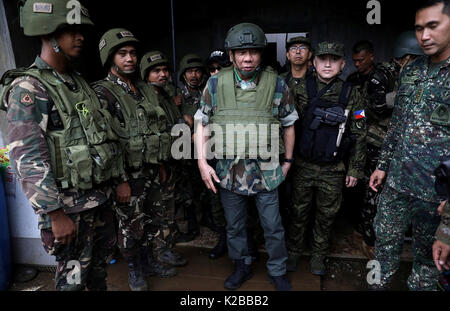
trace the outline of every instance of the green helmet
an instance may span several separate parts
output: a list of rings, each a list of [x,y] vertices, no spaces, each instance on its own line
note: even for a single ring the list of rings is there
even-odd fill
[[[55,32],[60,26],[69,25],[69,19],[73,16],[75,11],[73,6],[68,5],[69,0],[29,0],[24,3],[21,1],[20,12],[20,24],[23,29],[26,36],[38,36],[47,35]],[[81,6],[80,11],[80,19],[78,24],[75,18],[74,24],[83,25],[94,25],[90,18],[88,11],[85,7]]]
[[[265,35],[262,29],[258,26],[252,23],[242,23],[231,27],[226,36],[225,43],[225,48],[228,50],[242,49],[249,48],[265,48],[267,45],[267,40]]]
[[[394,45],[394,49],[393,54],[395,58],[400,58],[408,54],[415,55],[424,55],[423,51],[420,47],[417,41],[414,31],[407,31],[400,34],[399,37],[398,36]]]
[[[205,70],[205,66],[203,63],[202,59],[196,54],[186,54],[182,59],[180,63],[180,76],[182,77],[187,69],[192,68],[201,68],[204,72]]]
[[[139,42],[131,32],[125,29],[121,28],[115,28],[107,31],[101,38],[99,44],[99,49],[101,61],[102,65],[105,66],[110,56],[115,53],[117,49],[127,43],[129,43],[132,45],[137,45]]]
[[[169,61],[168,59],[162,52],[158,51],[150,51],[143,56],[140,62],[140,67],[141,79],[145,81],[147,77],[148,71],[151,67],[162,64],[166,64],[169,65]]]

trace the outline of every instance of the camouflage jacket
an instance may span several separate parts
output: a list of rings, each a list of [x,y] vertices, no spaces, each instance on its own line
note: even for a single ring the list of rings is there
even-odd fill
[[[441,223],[436,232],[436,239],[448,245],[450,245],[450,202],[447,201],[446,205],[445,205],[443,210]]]
[[[262,160],[247,159],[245,160],[241,159],[236,162],[236,160],[221,159],[217,161],[216,169],[216,173],[220,181],[220,186],[230,191],[243,195],[253,195],[262,191],[271,191],[277,188],[284,179],[280,164],[274,170],[262,170],[261,167]],[[275,117],[279,119],[283,127],[288,127],[293,125],[298,118],[292,96],[289,94],[289,90],[283,79],[278,77],[273,100],[273,113]],[[204,127],[209,124],[209,120],[215,113],[217,109],[217,92],[218,76],[211,76],[203,93],[200,107],[195,116],[195,121],[201,121]],[[259,80],[257,77],[253,82],[252,87],[256,87]],[[235,88],[240,87],[240,82],[235,81]]]
[[[367,133],[366,124],[366,118],[356,119],[355,113],[358,111],[365,110],[367,101],[366,97],[360,91],[359,86],[353,86],[347,106],[350,111],[348,120],[350,131],[356,137],[355,147],[351,149],[348,166],[347,175],[360,179],[364,176],[364,168],[366,157],[366,137]],[[343,82],[339,77],[337,80],[328,91],[321,96],[321,99],[337,102],[342,88]],[[308,103],[308,98],[306,84],[305,82],[305,87],[300,91],[304,94],[300,97],[304,99],[298,102],[297,103],[297,110],[300,118],[304,117],[305,109]],[[317,90],[319,91],[328,85],[319,80],[316,73],[311,74],[316,78],[317,84]],[[341,161],[335,165],[332,165],[336,171],[344,171],[346,170],[344,162]],[[306,161],[296,158],[296,163],[299,164]]]
[[[429,202],[439,203],[440,201],[434,187],[435,177],[433,172],[443,158],[450,156],[450,58],[443,62],[429,66],[429,59],[425,57],[420,57],[406,66],[401,73],[393,114],[383,146],[377,168],[388,173],[387,184],[398,191]]]
[[[63,208],[66,214],[79,212],[96,207],[106,202],[109,194],[109,189],[94,189],[87,191],[78,191],[74,189],[60,190],[57,185],[53,173],[49,149],[46,138],[49,130],[62,128],[62,123],[56,107],[42,83],[35,78],[28,76],[23,76],[14,80],[9,91],[4,98],[7,111],[8,136],[10,147],[10,155],[13,162],[13,169],[26,197],[30,202],[36,214],[39,214],[39,229],[51,228],[51,221],[47,213]],[[54,75],[70,88],[76,87],[71,77],[76,72],[69,72],[63,75],[59,74],[38,56],[33,65],[39,69],[46,70],[52,70]]]
[[[170,89],[165,87],[153,87],[157,95],[159,104],[163,109],[166,114],[168,122],[168,128],[169,134],[171,129],[175,124],[180,123],[184,123],[179,107],[175,104],[173,96],[170,95]]]
[[[201,89],[197,90],[193,90],[189,89],[186,85],[183,85],[181,89],[178,91],[182,93],[182,98],[181,111],[182,115],[188,115],[192,117],[194,117],[194,115],[199,108],[200,106],[202,95],[202,91]]]
[[[368,102],[366,111],[368,131],[367,143],[375,146],[380,147],[382,143],[392,114],[393,108],[388,105],[386,99],[386,94],[394,91],[397,75],[394,67],[388,63],[381,64],[377,64],[372,72],[366,75],[362,75],[358,72],[351,74],[346,80],[360,87],[362,91],[366,93],[368,98]]]
[[[304,89],[306,89],[306,76],[302,78],[296,78],[292,77],[291,72],[289,71],[280,75],[280,76],[285,82],[288,86],[293,97],[294,97],[295,105],[297,112],[300,108],[300,103],[307,101],[307,98],[305,97],[306,93],[305,94]],[[312,72],[308,71],[307,75],[311,73]]]

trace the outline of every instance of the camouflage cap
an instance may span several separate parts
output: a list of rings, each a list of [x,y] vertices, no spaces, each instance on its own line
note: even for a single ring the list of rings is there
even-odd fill
[[[315,56],[324,55],[328,54],[335,55],[340,57],[344,57],[344,45],[340,43],[336,42],[320,42],[315,50]]]
[[[287,41],[285,46],[286,48],[286,50],[290,48],[290,46],[296,43],[300,43],[308,45],[311,49],[311,43],[309,38],[302,36],[296,36],[291,38]]]

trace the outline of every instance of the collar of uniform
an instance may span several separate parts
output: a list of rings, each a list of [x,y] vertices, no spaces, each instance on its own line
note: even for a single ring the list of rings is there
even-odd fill
[[[131,89],[128,85],[128,84],[123,81],[117,76],[115,75],[111,72],[109,72],[107,77],[107,81],[108,80],[120,86],[125,89],[126,92],[130,94],[134,95],[133,91]]]
[[[48,63],[46,63],[39,55],[37,56],[36,57],[33,65],[37,67],[39,69],[47,69],[54,70],[53,66],[52,68]]]
[[[248,87],[247,85],[247,89],[257,88],[255,87],[258,85],[262,71],[264,70],[262,68],[257,74],[257,75],[251,83],[250,82]],[[235,87],[237,87],[241,88],[241,81],[238,81],[235,76],[234,74],[233,76],[235,80]],[[242,81],[244,81],[243,79]]]
[[[80,74],[74,71],[69,68],[67,73],[65,74],[61,74],[59,73],[52,67],[47,63],[38,55],[39,56],[36,56],[35,60],[32,66],[30,67],[35,67],[39,69],[43,69],[52,70],[53,74],[69,87],[70,89],[74,90],[77,88],[76,84],[70,74],[75,73],[79,75]]]

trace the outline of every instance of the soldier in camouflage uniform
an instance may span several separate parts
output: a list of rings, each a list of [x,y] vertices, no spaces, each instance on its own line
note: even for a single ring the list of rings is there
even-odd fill
[[[188,222],[188,232],[180,235],[178,242],[187,242],[196,238],[201,233],[197,219],[196,208],[202,209],[202,200],[207,194],[203,185],[195,160],[181,159],[180,179],[177,183],[176,196],[176,203],[184,207],[184,211]],[[193,117],[200,105],[202,93],[206,80],[206,68],[199,56],[195,54],[187,54],[182,59],[180,63],[180,80],[183,85],[178,91],[182,95],[181,112],[184,118],[190,126],[192,134],[194,132],[194,126]]]
[[[401,74],[392,118],[385,138],[376,170],[370,178],[370,187],[376,192],[387,174],[387,181],[380,195],[378,209],[374,224],[376,234],[375,259],[381,264],[381,283],[372,285],[371,289],[387,289],[399,266],[405,232],[412,223],[414,258],[412,272],[408,279],[408,287],[412,290],[437,290],[438,271],[432,261],[432,247],[434,236],[440,220],[437,210],[440,200],[434,188],[434,170],[442,159],[450,156],[450,108],[449,103],[450,65],[450,8],[447,1],[431,1],[417,11],[415,21],[416,37],[426,56],[420,57],[405,67]]]
[[[154,241],[154,251],[159,261],[175,266],[183,266],[187,264],[187,260],[180,254],[174,250],[175,242],[175,235],[177,232],[177,227],[175,221],[175,209],[174,190],[176,185],[177,163],[172,157],[165,165],[167,178],[164,184],[155,179],[150,196],[153,206],[153,212],[158,217],[151,220],[160,225],[159,230],[161,233]],[[158,99],[158,104],[162,107],[166,114],[167,118],[167,130],[170,134],[174,125],[185,123],[180,112],[179,108],[175,103],[173,90],[170,83],[169,61],[165,55],[158,51],[150,51],[143,56],[140,62],[140,71],[142,80],[148,84],[154,91]]]
[[[394,90],[395,82],[397,74],[389,64],[381,63],[376,64],[373,62],[374,58],[374,48],[371,42],[367,41],[360,41],[353,46],[352,53],[353,61],[357,71],[348,76],[347,80],[361,88],[368,98],[368,103],[366,111],[367,123],[367,149],[366,164],[364,170],[364,176],[359,184],[353,189],[346,190],[344,196],[345,208],[351,207],[351,213],[355,216],[357,225],[356,229],[362,236],[364,240],[365,246],[374,247],[375,237],[373,226],[373,220],[375,216],[378,199],[378,194],[370,190],[368,186],[369,178],[377,163],[381,145],[391,117],[393,106],[388,104],[386,95]]]
[[[44,248],[51,255],[56,257],[57,265],[55,280],[55,288],[60,291],[91,290],[106,290],[106,260],[113,253],[116,239],[109,196],[113,193],[108,183],[111,177],[121,179],[125,176],[121,162],[121,155],[117,138],[111,131],[109,124],[111,117],[101,106],[89,84],[70,67],[71,60],[79,56],[84,40],[81,27],[93,25],[85,8],[81,9],[81,25],[68,25],[65,18],[69,11],[66,0],[47,0],[43,2],[28,0],[21,9],[21,22],[26,36],[41,37],[42,45],[41,53],[30,67],[7,71],[2,78],[3,92],[0,96],[3,108],[7,108],[8,135],[15,174],[35,213],[39,215],[39,227]]]
[[[312,57],[312,52],[310,39],[302,36],[298,36],[289,39],[286,43],[286,55],[288,62],[289,70],[281,75],[280,76],[288,86],[294,97],[297,111],[299,104],[305,101],[304,97],[304,90],[306,83],[306,75],[309,74],[309,62]],[[291,218],[289,214],[292,203],[293,181],[293,170],[290,170],[285,180],[279,188],[280,196],[280,210],[283,220],[283,226],[288,229]]]
[[[288,265],[288,270],[295,271],[305,237],[305,230],[312,214],[311,209],[314,197],[316,207],[313,231],[312,254],[310,264],[312,273],[316,275],[324,275],[326,271],[324,260],[328,249],[330,232],[336,215],[341,205],[343,187],[354,187],[359,179],[363,178],[363,169],[365,161],[366,141],[366,124],[364,115],[365,101],[358,88],[349,83],[342,81],[338,76],[345,65],[344,54],[344,47],[341,43],[327,42],[320,42],[317,48],[317,53],[314,59],[315,73],[307,77],[302,97],[309,100],[297,103],[301,122],[296,125],[296,140],[293,205],[291,212],[291,223],[288,234],[287,245],[289,254]],[[347,153],[349,159],[348,170],[343,160]]]
[[[170,150],[170,136],[167,132],[167,119],[163,109],[158,106],[157,97],[153,89],[143,82],[137,74],[137,52],[136,47],[139,43],[132,33],[125,29],[115,28],[106,32],[100,40],[99,49],[102,65],[109,69],[106,79],[94,82],[93,87],[100,101],[109,111],[113,117],[112,126],[114,131],[120,139],[125,155],[125,163],[127,174],[127,181],[116,185],[118,195],[115,201],[114,208],[119,224],[118,240],[119,248],[128,265],[129,273],[129,285],[132,291],[142,291],[147,290],[147,284],[144,277],[154,275],[165,277],[176,275],[176,271],[173,267],[167,268],[154,259],[152,247],[153,240],[164,233],[160,231],[158,212],[153,208],[150,196],[152,189],[161,177],[165,175],[164,166],[160,163],[168,158]]]
[[[227,240],[229,257],[235,262],[235,269],[223,285],[228,289],[237,289],[247,280],[252,277],[251,266],[252,258],[249,254],[245,224],[247,216],[246,201],[249,196],[255,198],[259,216],[264,232],[266,249],[269,255],[267,266],[270,278],[277,290],[290,290],[291,287],[286,277],[286,263],[287,255],[284,238],[284,232],[279,211],[277,188],[284,179],[290,167],[295,134],[293,124],[298,118],[292,98],[284,81],[270,68],[260,68],[261,54],[267,43],[264,33],[259,26],[249,23],[242,23],[231,28],[226,37],[225,46],[233,63],[232,67],[221,70],[218,75],[211,77],[203,94],[201,106],[195,116],[197,127],[197,150],[203,151],[203,129],[209,124],[215,124],[224,127],[231,125],[271,124],[277,126],[277,131],[284,126],[284,143],[286,159],[280,166],[277,153],[271,163],[249,154],[239,154],[233,146],[223,146],[224,150],[231,149],[226,159],[217,154],[217,164],[215,169],[208,165],[204,153],[199,155],[198,163],[202,177],[208,189],[216,190],[214,182],[219,183],[221,200],[225,213],[227,228]],[[226,136],[222,142],[227,142]],[[250,143],[246,138],[246,144]]]

